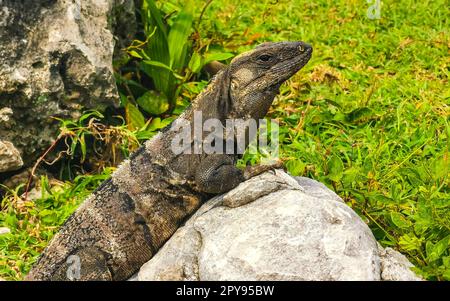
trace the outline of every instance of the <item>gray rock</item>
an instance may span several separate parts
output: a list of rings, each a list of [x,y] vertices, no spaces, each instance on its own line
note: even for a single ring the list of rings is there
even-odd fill
[[[401,280],[420,279],[409,270],[409,265],[394,258],[391,252],[378,248],[376,240],[368,227],[355,212],[342,201],[337,195],[320,183],[304,178],[293,178],[278,169],[275,174],[270,172],[251,179],[224,195],[214,198],[206,203],[179,229],[150,261],[143,265],[138,274],[138,280],[385,280]]]
[[[4,127],[10,126],[10,120],[13,113],[12,109],[7,107],[5,107],[0,109],[0,124],[3,124]]]
[[[0,140],[0,172],[4,172],[16,170],[22,167],[23,166],[23,162],[19,152],[10,141],[4,141]]]
[[[303,177],[294,177],[294,178],[298,183],[299,185],[305,189],[308,193],[310,195],[320,199],[328,199],[343,202],[343,200],[334,192],[327,188],[324,184],[309,178]]]
[[[379,251],[381,262],[381,275],[383,280],[398,281],[409,281],[422,280],[410,269],[415,266],[410,263],[404,255],[393,249],[388,247],[384,249],[379,245]]]
[[[113,73],[112,63],[115,47],[120,50],[135,33],[134,0],[60,0],[17,1],[13,0],[0,0],[0,137],[13,143],[20,152],[26,166],[33,161],[55,140],[59,124],[51,117],[78,118],[81,108],[93,108],[101,110],[105,105],[116,105],[119,101]]]

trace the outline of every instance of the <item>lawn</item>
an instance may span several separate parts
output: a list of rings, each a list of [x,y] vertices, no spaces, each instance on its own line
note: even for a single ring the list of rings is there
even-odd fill
[[[449,181],[450,91],[448,82],[450,57],[450,12],[447,1],[381,1],[380,19],[370,19],[366,13],[371,4],[365,1],[233,0],[213,0],[204,12],[198,26],[197,41],[205,48],[214,48],[229,53],[238,54],[264,41],[301,40],[310,43],[314,47],[313,57],[306,67],[284,85],[268,116],[280,123],[280,153],[287,169],[292,174],[317,179],[331,188],[367,222],[380,244],[392,247],[406,255],[415,266],[414,270],[428,280],[450,280],[450,198]],[[73,181],[42,181],[43,196],[35,202],[22,202],[19,197],[20,187],[15,194],[12,190],[3,200],[0,215],[0,226],[11,228],[11,233],[0,236],[0,278],[21,280],[59,226],[91,190],[110,174],[112,167],[99,174],[81,174]],[[178,97],[178,104],[188,102],[205,84],[202,77],[192,77]],[[168,13],[180,9],[180,1],[165,1],[161,11]],[[206,1],[193,1],[196,25]],[[259,157],[246,154],[242,162],[252,164],[258,162]],[[162,115],[161,126],[153,124],[156,130],[174,117]]]

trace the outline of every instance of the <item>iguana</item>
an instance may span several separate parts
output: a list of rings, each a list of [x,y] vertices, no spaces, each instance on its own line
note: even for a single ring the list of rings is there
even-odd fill
[[[176,153],[170,148],[177,131],[171,131],[169,126],[149,140],[118,167],[110,179],[102,183],[80,206],[68,219],[51,241],[27,276],[26,280],[125,280],[131,276],[158,251],[176,230],[202,203],[215,194],[227,192],[246,179],[265,170],[267,166],[238,169],[235,164],[240,155],[234,154]],[[310,59],[313,47],[303,42],[262,43],[253,50],[235,57],[227,67],[219,71],[185,111],[173,123],[182,119],[192,123],[195,111],[202,111],[203,119],[215,118],[224,123],[226,119],[263,119],[279,90],[280,85],[302,68]],[[78,265],[78,274],[72,270],[74,264]]]

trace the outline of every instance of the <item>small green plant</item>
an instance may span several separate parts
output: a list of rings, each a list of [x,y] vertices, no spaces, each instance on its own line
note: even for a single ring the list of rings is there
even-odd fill
[[[2,199],[0,205],[0,226],[10,228],[10,233],[0,236],[0,278],[19,280],[23,278],[59,228],[85,198],[103,181],[109,178],[113,169],[108,168],[98,175],[87,175],[77,176],[71,183],[54,180],[49,180],[45,177],[41,177],[37,191],[37,197],[32,200],[25,200],[20,192],[24,187],[20,186],[13,190],[7,190],[6,194]]]
[[[192,35],[195,31],[194,26],[194,1],[190,0],[186,1],[180,6],[163,3],[158,8],[156,0],[146,0],[142,2],[141,12],[142,25],[146,41],[135,40],[126,50],[130,57],[137,62],[138,70],[133,71],[141,78],[138,73],[142,72],[151,79],[153,86],[147,88],[142,84],[124,76],[120,77],[119,82],[134,88],[135,93],[129,88],[122,96],[122,102],[126,108],[128,120],[132,123],[142,124],[144,117],[140,112],[140,110],[153,116],[158,116],[165,112],[172,112],[175,108],[177,99],[184,84],[191,79],[194,75],[198,75],[204,65],[216,60],[221,61],[231,58],[233,54],[227,52],[209,51],[208,45],[200,46],[198,42],[192,39]]]
[[[97,111],[87,111],[76,121],[57,119],[61,122],[59,139],[63,141],[65,146],[63,150],[59,151],[58,158],[63,156],[70,160],[75,159],[76,162],[82,164],[87,161],[92,166],[97,166],[91,170],[101,170],[106,167],[115,166],[141,145],[142,142],[151,138],[157,131],[166,126],[172,121],[172,117],[161,120],[158,116],[147,121],[131,118],[135,123],[131,129],[120,115],[112,116],[114,120],[114,124],[108,124],[108,120],[104,115]],[[72,178],[70,177],[63,177],[61,173],[59,178]]]

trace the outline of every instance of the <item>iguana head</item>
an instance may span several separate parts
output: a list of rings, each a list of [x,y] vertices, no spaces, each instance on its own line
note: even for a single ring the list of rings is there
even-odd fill
[[[253,50],[242,54],[234,58],[231,63],[224,72],[227,73],[227,77],[229,81],[228,95],[222,95],[222,97],[228,98],[228,118],[252,118],[256,119],[263,118],[267,112],[275,96],[279,91],[280,85],[292,76],[304,66],[311,59],[312,48],[309,44],[302,42],[278,42],[276,43],[265,43],[260,45]]]
[[[275,43],[265,43],[258,46],[253,50],[242,54],[234,58],[229,66],[225,67],[215,75],[205,93],[206,97],[200,97],[194,109],[202,111],[207,118],[230,119],[260,119],[264,117],[278,92],[280,85],[302,68],[311,58],[312,48],[309,44],[302,42],[277,42]]]

